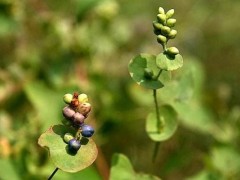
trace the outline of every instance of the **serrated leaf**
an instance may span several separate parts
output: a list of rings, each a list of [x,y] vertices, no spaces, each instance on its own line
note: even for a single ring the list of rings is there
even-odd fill
[[[84,143],[82,143],[81,147],[76,154],[74,154],[68,153],[67,147],[68,145],[63,141],[63,137],[65,133],[69,133],[75,134],[74,130],[66,126],[62,125],[55,125],[51,127],[46,131],[46,132],[41,135],[38,141],[38,144],[43,147],[46,147],[49,151],[50,157],[53,162],[55,166],[64,171],[69,172],[77,172],[91,165],[95,160],[97,156],[98,152],[96,145],[92,139],[90,137],[87,141],[87,139],[85,139]]]
[[[179,54],[178,54],[174,56],[170,56],[164,53],[159,53],[161,54],[157,55],[156,60],[156,64],[159,68],[164,70],[169,71],[175,70],[183,66],[183,59],[181,55]]]
[[[159,123],[157,117],[156,113],[150,113],[147,118],[146,125],[146,130],[149,137],[154,141],[163,141],[168,139],[173,135],[177,128],[178,124],[177,118],[177,114],[175,110],[169,105],[164,105],[159,108],[160,114],[160,121]]]
[[[110,175],[110,180],[159,180],[161,179],[153,175],[141,173],[136,173],[133,168],[131,163],[127,157],[125,155],[121,154],[114,154],[112,158],[112,161]]]
[[[144,73],[146,68],[152,70],[154,77],[155,75],[156,77],[160,70],[157,66],[156,63],[156,56],[148,54],[141,54],[131,59],[131,60],[128,67],[130,75],[131,75],[132,79],[140,85],[146,88],[153,89],[158,89],[163,87],[164,86],[164,82],[171,78],[169,72],[163,71],[161,75],[158,79],[153,79],[145,77],[145,75]]]

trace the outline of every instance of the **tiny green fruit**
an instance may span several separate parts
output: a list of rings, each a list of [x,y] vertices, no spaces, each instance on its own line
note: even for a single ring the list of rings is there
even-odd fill
[[[169,54],[170,56],[174,56],[178,54],[179,54],[179,50],[175,47],[174,47],[167,48],[167,52],[166,50],[167,54]]]
[[[157,41],[161,44],[162,44],[166,43],[167,39],[166,37],[162,35],[158,35],[157,37]]]
[[[153,26],[155,30],[162,30],[160,29],[164,26],[162,24],[157,22],[158,21],[153,21]]]
[[[158,21],[163,24],[164,22],[165,24],[166,19],[166,15],[164,14],[158,14],[157,17]]]
[[[81,103],[85,103],[88,102],[88,96],[85,94],[80,94],[78,97],[78,101]]]
[[[64,142],[68,144],[70,140],[74,138],[72,134],[70,133],[66,133],[64,136],[63,141],[64,139]]]
[[[152,79],[153,75],[153,71],[151,69],[147,68],[145,68],[144,71],[144,77],[147,79]]]
[[[73,98],[73,95],[71,94],[65,94],[63,97],[63,99],[66,104],[70,104]]]
[[[177,33],[177,31],[173,29],[172,29],[168,35],[169,40],[170,39],[174,39],[176,37]]]
[[[161,14],[165,14],[165,10],[161,7],[159,7],[158,12]]]
[[[168,19],[172,17],[174,14],[174,9],[170,9],[166,14],[166,18]]]
[[[161,30],[162,34],[164,35],[168,35],[170,33],[171,29],[167,26],[163,26]]]
[[[166,23],[168,27],[174,27],[176,23],[176,19],[171,18],[169,19],[168,19]]]

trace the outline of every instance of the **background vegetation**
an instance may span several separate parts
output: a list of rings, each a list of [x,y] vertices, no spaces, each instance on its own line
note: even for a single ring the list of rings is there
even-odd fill
[[[55,168],[49,159],[46,151],[37,145],[37,139],[50,125],[60,123],[62,118],[61,110],[64,105],[62,97],[65,93],[77,91],[87,93],[94,108],[87,122],[96,128],[95,139],[99,147],[99,155],[96,164],[81,172],[73,174],[58,172],[55,179],[103,179],[108,176],[111,158],[116,151],[126,154],[131,161],[136,172],[151,173],[167,180],[192,178],[197,179],[237,179],[240,174],[240,109],[239,105],[240,73],[239,49],[240,29],[239,19],[240,15],[240,1],[236,0],[159,1],[153,0],[71,0],[67,1],[13,0],[0,0],[0,7],[0,168],[0,179],[46,179]],[[155,163],[150,162],[154,144],[147,136],[145,132],[145,118],[150,109],[154,108],[151,91],[145,90],[134,83],[130,77],[127,68],[129,60],[134,56],[142,52],[158,54],[161,50],[153,33],[152,22],[155,18],[159,6],[169,9],[174,8],[177,21],[178,36],[174,42],[179,49],[185,60],[183,70],[177,71],[175,76],[191,73],[193,78],[182,82],[180,92],[182,98],[186,98],[186,108],[179,108],[179,120],[180,124],[176,133],[171,139],[161,144],[159,153]],[[168,87],[160,98],[164,102],[165,95],[172,87]]]

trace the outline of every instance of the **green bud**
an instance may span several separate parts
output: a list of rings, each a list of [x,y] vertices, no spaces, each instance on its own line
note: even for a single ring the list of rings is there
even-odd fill
[[[170,39],[174,39],[176,37],[177,33],[177,31],[173,29],[172,29],[168,35],[169,40]]]
[[[63,141],[64,139],[64,142],[68,144],[70,140],[74,138],[72,134],[70,133],[66,133],[64,136]]]
[[[152,79],[153,75],[153,71],[151,69],[147,68],[145,68],[144,71],[144,77],[147,79]]]
[[[169,19],[168,19],[166,23],[168,27],[174,27],[176,23],[176,19],[171,18]]]
[[[157,17],[158,21],[163,24],[164,22],[165,24],[166,19],[166,15],[164,14],[158,14]]]
[[[171,18],[174,14],[174,9],[169,10],[166,14],[166,18],[168,19]]]
[[[162,35],[158,35],[157,37],[157,41],[161,44],[163,44],[167,42],[167,38],[166,37]]]
[[[161,30],[162,34],[164,35],[168,35],[170,33],[171,29],[167,26],[163,26]]]
[[[161,7],[160,6],[158,10],[160,14],[165,14],[165,12],[163,8]]]
[[[78,101],[81,103],[85,103],[88,102],[88,96],[85,94],[80,94],[78,97]]]
[[[178,54],[179,54],[179,50],[175,47],[174,47],[167,48],[167,52],[166,50],[167,54],[168,54],[172,56],[174,56]]]
[[[153,21],[153,25],[154,29],[158,30],[162,30],[160,29],[164,26],[156,21]]]
[[[63,100],[66,104],[70,104],[73,98],[73,95],[71,94],[66,94],[63,96]]]

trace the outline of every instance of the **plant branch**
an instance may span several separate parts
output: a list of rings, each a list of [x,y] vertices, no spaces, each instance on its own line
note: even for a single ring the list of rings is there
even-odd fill
[[[52,178],[58,170],[60,168],[57,167],[49,177],[48,180],[51,180]]]
[[[157,132],[160,133],[161,124],[160,117],[159,107],[157,99],[157,90],[155,89],[154,88],[153,93],[154,100],[156,113],[157,123]]]
[[[154,163],[156,159],[158,152],[160,144],[160,142],[155,142],[155,144],[152,158],[152,162]]]

